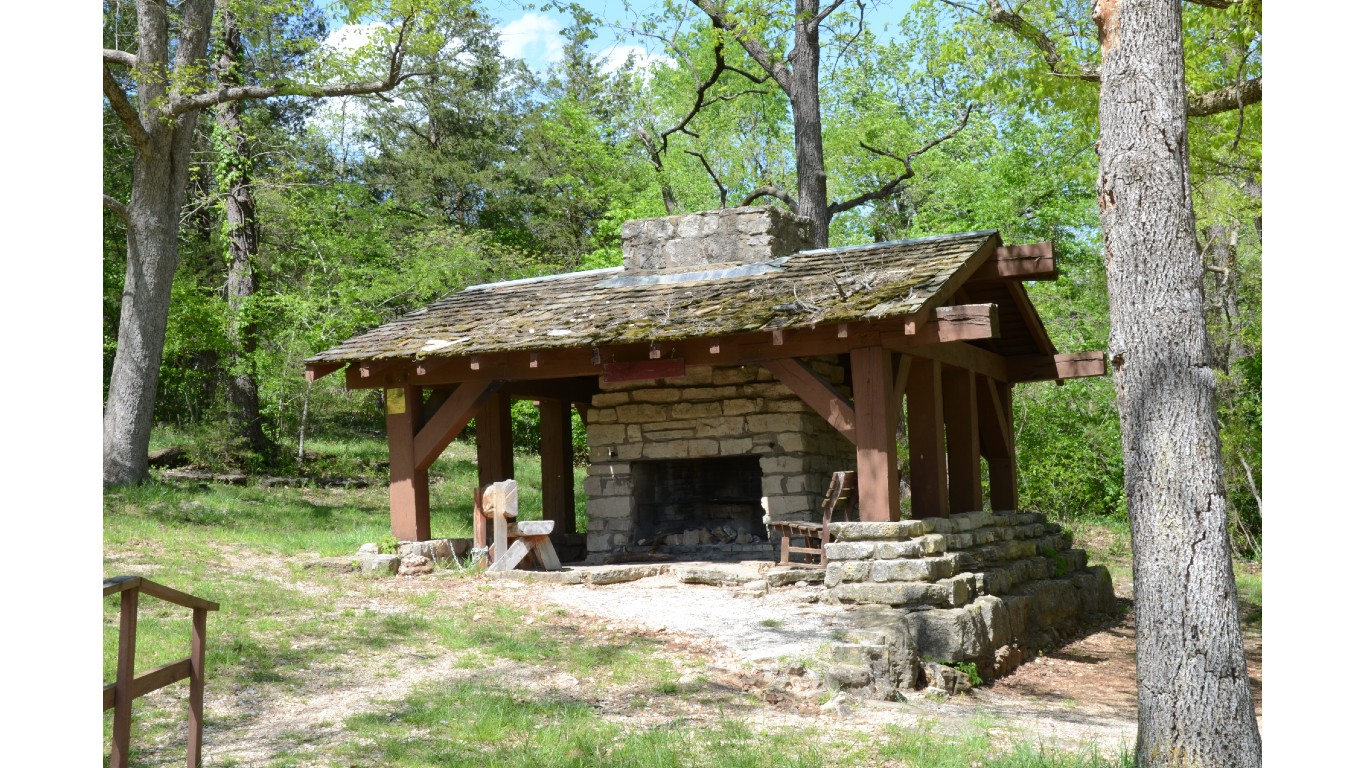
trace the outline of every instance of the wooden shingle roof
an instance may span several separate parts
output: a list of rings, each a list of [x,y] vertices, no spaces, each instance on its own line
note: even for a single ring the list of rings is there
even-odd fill
[[[757,264],[721,264],[656,272],[627,272],[619,268],[473,286],[373,330],[354,337],[306,361],[310,364],[452,357],[526,350],[543,350],[702,338],[840,322],[852,322],[906,316],[944,304],[955,289],[994,252],[1000,241],[994,229],[862,246],[801,251]]]

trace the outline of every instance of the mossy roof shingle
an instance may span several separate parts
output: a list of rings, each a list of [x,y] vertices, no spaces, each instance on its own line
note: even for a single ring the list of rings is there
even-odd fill
[[[470,287],[310,358],[309,363],[448,357],[522,350],[554,349],[720,336],[814,324],[868,320],[914,314],[939,293],[954,274],[997,233],[991,230],[862,246],[802,251],[755,265],[730,264],[650,273],[598,270]]]

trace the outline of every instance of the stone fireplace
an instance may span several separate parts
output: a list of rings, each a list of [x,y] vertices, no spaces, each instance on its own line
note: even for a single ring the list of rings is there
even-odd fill
[[[587,548],[590,563],[629,553],[658,552],[727,559],[772,557],[763,504],[765,499],[770,520],[820,520],[820,505],[832,471],[854,469],[854,447],[763,367],[680,367],[681,375],[666,379],[611,381],[605,375],[585,415],[590,460],[587,493]],[[811,222],[783,210],[767,206],[725,209],[671,217],[627,222],[623,227],[624,271],[616,280],[624,285],[724,280],[733,274],[761,272],[770,261],[811,246]],[[813,366],[836,386],[844,386],[845,370],[834,357],[813,361]]]
[[[615,555],[651,552],[721,559],[770,558],[774,553],[759,501],[766,498],[770,519],[820,521],[820,506],[832,472],[855,468],[854,446],[762,367],[711,368],[696,365],[675,379],[601,383],[604,392],[595,396],[585,415],[591,463],[586,481],[588,562],[602,562]],[[835,358],[811,360],[811,366],[837,386],[843,386],[845,371]]]

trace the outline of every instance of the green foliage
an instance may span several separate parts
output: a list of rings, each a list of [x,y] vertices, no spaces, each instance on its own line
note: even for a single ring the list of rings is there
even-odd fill
[[[983,681],[974,662],[958,662],[951,665],[954,669],[966,675],[973,686],[977,686],[982,685]]]

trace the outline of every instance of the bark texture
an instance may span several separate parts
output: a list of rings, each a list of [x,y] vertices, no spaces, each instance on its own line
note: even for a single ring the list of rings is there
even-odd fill
[[[1215,385],[1202,302],[1203,266],[1197,244],[1189,176],[1180,0],[1098,0],[1095,12],[1102,48],[1098,196],[1104,236],[1111,315],[1110,347],[1123,435],[1126,487],[1133,540],[1139,710],[1137,758],[1143,766],[1260,766],[1261,743],[1254,715],[1238,618],[1215,406]]]
[[[105,407],[103,434],[103,484],[120,485],[140,482],[146,475],[148,445],[169,308],[172,282],[179,258],[177,243],[179,219],[189,173],[190,153],[197,112],[165,116],[160,105],[180,94],[170,85],[169,26],[166,6],[158,0],[142,0],[138,5],[139,54],[138,106],[134,109],[105,69],[105,90],[137,147],[127,217],[127,270],[121,304],[118,336]],[[202,64],[206,54],[213,0],[186,0],[181,6],[183,31],[175,48],[175,70],[180,71]]]
[[[827,176],[823,155],[819,86],[820,48],[818,15],[820,11],[819,0],[796,0],[796,16],[794,45],[791,56],[790,86],[787,90],[793,113],[798,189],[797,215],[809,217],[813,221],[812,240],[815,248],[825,248],[829,243],[829,221],[827,193]]]
[[[254,359],[258,332],[248,313],[248,306],[257,289],[254,262],[258,248],[256,205],[250,179],[250,150],[242,125],[242,102],[231,101],[218,105],[216,119],[219,147],[220,183],[224,185],[225,235],[228,247],[228,264],[225,291],[228,308],[227,338],[230,356],[227,380],[230,419],[234,431],[256,455],[268,458],[273,448],[263,429]],[[222,45],[216,67],[220,84],[239,86],[243,48],[237,24],[232,12],[222,12]]]

